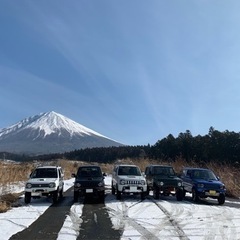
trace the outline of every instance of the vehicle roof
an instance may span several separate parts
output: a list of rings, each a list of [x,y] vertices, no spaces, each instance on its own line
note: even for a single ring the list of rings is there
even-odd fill
[[[79,166],[79,168],[83,168],[84,166],[84,168],[89,167],[96,167],[100,168],[100,166],[96,165],[81,165],[83,166]]]
[[[147,166],[148,167],[165,167],[174,168],[172,166],[168,165],[164,165],[158,164],[160,165],[156,164],[152,164]]]
[[[211,169],[206,168],[192,167],[184,167],[184,169],[191,170],[208,170],[208,171]]]
[[[62,168],[59,166],[51,166],[45,165],[47,166],[40,166],[36,167],[39,169],[40,168]]]
[[[134,166],[135,167],[139,167],[137,165],[131,164],[118,164],[117,166],[116,164],[116,168],[118,166],[123,166],[130,167]]]

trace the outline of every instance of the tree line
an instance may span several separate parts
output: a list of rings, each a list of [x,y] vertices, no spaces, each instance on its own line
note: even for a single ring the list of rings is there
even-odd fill
[[[154,145],[128,146],[112,147],[90,148],[76,150],[60,154],[52,154],[37,156],[30,156],[22,155],[20,156],[12,155],[13,160],[30,161],[35,159],[42,160],[56,159],[63,158],[71,160],[106,163],[110,163],[118,159],[131,158],[146,158],[158,160],[167,160],[174,161],[180,157],[188,161],[204,162],[217,161],[220,163],[237,164],[240,160],[240,133],[231,132],[227,130],[223,132],[216,130],[210,126],[208,134],[203,136],[199,135],[194,137],[188,129],[185,133],[180,133],[176,138],[171,134],[164,138],[157,141]]]

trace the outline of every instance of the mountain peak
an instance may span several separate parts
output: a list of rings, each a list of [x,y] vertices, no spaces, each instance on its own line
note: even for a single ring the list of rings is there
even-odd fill
[[[63,115],[60,114],[53,111],[48,111],[50,112],[41,113],[37,115],[27,118],[21,121],[16,124],[9,127],[5,129],[3,129],[4,131],[0,131],[0,137],[5,132],[5,133],[9,133],[13,131],[21,131],[24,129],[29,128],[33,129],[38,130],[41,132],[41,136],[44,135],[44,137],[53,133],[56,133],[61,134],[61,130],[63,129],[68,132],[72,137],[73,134],[86,135],[95,135],[103,137],[106,137],[68,118]]]
[[[9,127],[0,130],[0,151],[6,151],[15,153],[18,152],[32,152],[40,154],[51,153],[57,153],[75,150],[76,149],[98,147],[120,146],[123,145],[107,137],[84,126],[54,111],[48,111],[50,112],[41,113],[37,115],[23,119],[23,120]]]

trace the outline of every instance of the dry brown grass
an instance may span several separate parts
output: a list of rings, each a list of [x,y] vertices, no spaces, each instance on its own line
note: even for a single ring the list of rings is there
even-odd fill
[[[79,166],[92,164],[96,164],[101,166],[103,172],[111,175],[113,168],[114,164],[134,164],[139,166],[143,172],[148,164],[155,164],[170,165],[174,168],[177,173],[180,173],[181,169],[186,166],[193,167],[205,167],[213,170],[220,178],[224,182],[226,186],[228,195],[234,197],[240,197],[240,179],[238,176],[239,168],[234,167],[229,165],[220,165],[216,163],[198,164],[195,162],[188,163],[184,160],[180,158],[175,161],[158,161],[150,159],[132,159],[128,158],[126,159],[118,160],[113,164],[109,164],[88,163],[77,161],[63,160],[51,161],[46,164],[49,165],[57,165],[61,166],[64,170],[65,179],[71,178],[72,173],[76,173]],[[8,163],[0,162],[0,190],[2,190],[2,194],[0,197],[0,212],[6,211],[18,200],[19,194],[8,193],[7,188],[11,185],[17,182],[27,180],[32,170],[38,165],[45,165],[46,162],[40,163],[42,162],[22,163],[18,164],[14,163]]]

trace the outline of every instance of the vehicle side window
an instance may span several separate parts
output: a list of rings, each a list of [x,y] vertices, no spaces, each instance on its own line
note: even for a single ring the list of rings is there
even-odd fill
[[[186,174],[186,176],[191,178],[193,173],[192,174],[192,170],[188,170]]]

